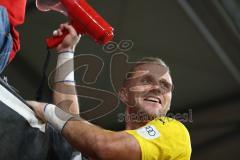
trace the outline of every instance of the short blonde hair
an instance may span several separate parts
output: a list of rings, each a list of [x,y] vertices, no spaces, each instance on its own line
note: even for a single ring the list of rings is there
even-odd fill
[[[154,64],[161,65],[167,68],[167,69],[170,75],[170,71],[168,65],[161,59],[157,57],[143,57],[142,59],[138,60],[134,66],[129,70],[127,75],[124,79],[122,85],[122,86],[126,86],[125,85],[127,81],[132,75],[137,67],[144,64]]]

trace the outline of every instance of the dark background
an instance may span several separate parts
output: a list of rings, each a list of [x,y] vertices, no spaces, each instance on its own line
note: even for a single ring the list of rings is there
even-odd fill
[[[115,29],[115,36],[114,41],[118,43],[122,40],[131,40],[134,44],[133,48],[125,53],[129,56],[129,61],[133,62],[142,57],[147,56],[153,56],[162,58],[170,67],[174,85],[173,100],[170,113],[188,113],[191,109],[193,122],[187,122],[184,124],[188,127],[191,137],[193,150],[192,155],[192,160],[213,159],[223,160],[226,159],[238,159],[238,150],[240,142],[240,127],[239,123],[240,119],[239,113],[240,109],[240,36],[239,32],[240,22],[240,4],[238,0],[156,0],[149,1],[143,0],[117,0],[111,1],[103,0],[99,1],[95,0],[88,1]],[[35,99],[37,90],[42,76],[42,69],[47,52],[44,37],[51,35],[53,30],[57,28],[59,24],[66,21],[66,17],[56,12],[40,12],[36,9],[34,0],[28,0],[25,24],[18,28],[21,35],[21,50],[17,55],[16,59],[9,65],[4,74],[8,77],[9,83],[14,86],[25,99]],[[103,51],[102,46],[95,44],[90,38],[83,36],[77,48],[76,55],[89,54],[93,54],[101,58],[104,62],[104,67],[96,83],[91,85],[85,84],[81,81],[84,72],[84,68],[78,70],[75,74],[78,83],[86,86],[93,87],[114,93],[110,80],[109,66],[112,54],[107,53]],[[120,104],[117,109],[109,114],[92,122],[101,126],[107,129],[119,130],[124,128],[124,124],[119,122],[119,113],[123,113],[124,109]],[[95,106],[98,102],[90,99],[80,98],[82,111],[88,110]],[[43,101],[51,102],[51,93],[46,82],[45,86]],[[52,52],[47,74],[53,70],[56,63],[56,55]]]

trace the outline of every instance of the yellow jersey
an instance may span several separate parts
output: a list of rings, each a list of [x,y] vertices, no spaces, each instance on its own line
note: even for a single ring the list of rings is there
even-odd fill
[[[184,125],[178,121],[174,119],[166,117],[161,117],[151,121],[146,125],[138,129],[134,130],[127,130],[126,132],[130,134],[134,137],[135,137],[139,144],[141,149],[142,156],[142,160],[190,160],[191,152],[191,146],[190,137],[188,131]]]

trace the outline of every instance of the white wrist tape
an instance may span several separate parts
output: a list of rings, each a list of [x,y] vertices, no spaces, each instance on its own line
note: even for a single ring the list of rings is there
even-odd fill
[[[56,106],[52,104],[47,104],[44,109],[44,116],[48,123],[49,123],[56,129],[60,132],[61,132],[68,120],[69,120],[74,117],[74,116],[66,112],[65,112]]]
[[[55,77],[55,82],[74,82],[74,62],[73,64],[74,53],[72,52],[66,52],[62,53],[59,53],[57,61],[57,66],[56,66],[58,70],[57,71]],[[63,75],[66,75],[64,74],[68,72],[70,72],[69,74],[63,77]],[[68,62],[68,64],[65,64],[63,63],[65,63]],[[65,65],[61,65],[63,64],[64,64]],[[62,67],[63,66],[65,67]]]

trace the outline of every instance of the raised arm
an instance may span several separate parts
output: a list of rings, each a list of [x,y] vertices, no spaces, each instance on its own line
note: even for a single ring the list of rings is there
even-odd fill
[[[59,29],[54,31],[54,36],[60,36],[63,34],[63,30],[67,30],[69,34],[65,37],[61,44],[60,44],[56,47],[56,51],[58,55],[57,62],[55,78],[53,86],[53,100],[54,104],[55,104],[62,109],[67,112],[78,115],[79,113],[79,106],[78,99],[75,87],[74,70],[74,65],[73,60],[74,56],[75,48],[78,42],[79,42],[80,36],[78,36],[76,32],[72,26],[67,24],[61,24],[59,28]],[[63,64],[68,61],[69,61],[73,62],[69,65],[67,65],[62,69],[59,67]],[[61,76],[65,74],[64,72],[69,71],[69,70],[73,71],[65,77]],[[68,92],[65,91],[68,90]],[[68,67],[67,69],[65,68]]]

